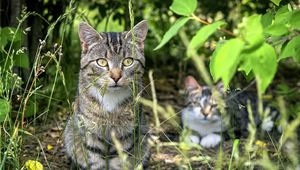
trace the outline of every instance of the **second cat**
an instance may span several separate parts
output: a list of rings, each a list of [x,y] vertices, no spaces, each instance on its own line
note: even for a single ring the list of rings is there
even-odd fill
[[[256,126],[264,131],[270,132],[274,127],[274,121],[279,114],[276,110],[266,105],[264,107],[265,113],[267,113],[265,119],[261,120],[257,110],[257,98],[253,94],[248,92],[232,91],[224,92],[223,87],[219,85],[217,88],[225,104],[226,117],[222,117],[219,109],[217,100],[212,94],[212,89],[207,86],[201,86],[192,76],[188,76],[185,81],[185,89],[187,93],[186,101],[187,105],[182,112],[182,121],[184,126],[193,131],[193,135],[189,136],[190,142],[199,144],[206,148],[215,147],[221,142],[221,133],[226,131],[231,128],[233,130],[235,137],[244,137],[248,135],[249,114],[247,108],[248,101],[249,103],[250,101],[253,112],[253,116]],[[229,117],[227,125],[223,120]]]

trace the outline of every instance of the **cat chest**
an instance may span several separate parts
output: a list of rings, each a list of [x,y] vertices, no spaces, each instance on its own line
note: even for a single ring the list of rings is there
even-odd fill
[[[112,131],[114,131],[117,135],[131,132],[133,129],[135,124],[134,121],[134,117],[129,114],[123,114],[125,115],[111,116],[104,116],[98,117],[96,116],[92,118],[85,117],[84,115],[80,115],[79,118],[79,124],[83,123],[82,124],[82,126],[84,126],[85,131],[102,136],[111,138],[110,137]]]
[[[212,133],[218,133],[223,131],[226,129],[223,129],[221,121],[218,121],[213,123],[209,123],[205,122],[206,123],[198,122],[193,122],[193,121],[188,124],[186,124],[187,127],[197,132],[202,136],[205,136]]]
[[[202,136],[203,136],[216,132],[216,133],[224,131],[225,129],[222,124],[222,122],[221,120],[211,121],[204,120],[203,118],[195,115],[194,113],[187,110],[185,110],[183,111],[182,120],[184,125],[188,128],[198,133]]]

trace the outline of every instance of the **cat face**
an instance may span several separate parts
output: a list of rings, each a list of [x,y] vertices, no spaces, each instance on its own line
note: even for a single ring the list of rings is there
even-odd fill
[[[220,113],[217,107],[217,103],[215,99],[212,94],[212,90],[209,87],[205,86],[200,86],[196,80],[191,76],[188,76],[185,81],[185,89],[187,93],[187,97],[186,100],[188,107],[189,111],[194,113],[196,116],[202,120],[202,122],[213,122],[219,120],[220,120]]]
[[[130,32],[107,32],[99,33],[86,23],[80,23],[79,28],[79,35],[82,49],[81,64],[81,69],[80,74],[83,79],[85,86],[93,86],[110,91],[122,90],[124,88],[132,87],[132,82],[140,80],[144,72],[145,60],[143,50],[144,46],[143,45],[148,29],[146,21],[142,21],[135,26]]]

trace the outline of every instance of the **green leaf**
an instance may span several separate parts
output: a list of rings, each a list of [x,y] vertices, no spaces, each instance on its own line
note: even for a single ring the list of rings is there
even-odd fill
[[[4,99],[0,99],[0,122],[2,122],[6,119],[5,118],[10,111],[11,109],[10,103],[6,100]]]
[[[248,76],[252,70],[252,66],[248,59],[249,56],[246,54],[242,54],[241,58],[242,58],[241,64],[240,65],[238,69],[238,71],[242,71],[244,72],[246,76]]]
[[[265,28],[272,24],[273,16],[274,15],[270,12],[268,12],[262,16],[261,21],[263,28]]]
[[[253,69],[253,68],[250,61],[249,57],[251,57],[251,55],[249,55],[249,53],[245,52],[242,52],[241,56],[241,60],[240,64],[238,68],[238,71],[242,72],[242,73],[246,79],[248,81],[252,80],[254,78]],[[252,51],[250,51],[250,53],[251,54]]]
[[[1,37],[4,36],[5,36],[8,41],[11,41],[16,42],[21,41],[21,32],[19,29],[17,33],[16,30],[17,32],[16,28],[12,27],[5,27],[1,29]]]
[[[261,21],[261,15],[253,15],[251,16],[243,19],[242,27],[240,30],[242,36],[246,41],[246,47],[244,47],[248,50],[251,50],[257,48],[263,44],[264,40],[263,29]]]
[[[270,44],[264,43],[261,47],[252,53],[248,58],[250,61],[253,68],[253,72],[254,72],[257,83],[258,89],[261,94],[264,93],[267,88],[272,81],[275,75],[277,68],[276,53],[274,49]]]
[[[195,10],[197,6],[197,0],[173,0],[173,2],[171,6],[170,5],[170,9],[174,12],[179,15],[188,16],[190,16]]]
[[[272,25],[265,30],[265,34],[266,33],[272,36],[281,36],[286,34],[290,31],[288,29],[285,25],[281,24],[274,24]]]
[[[201,47],[204,43],[209,37],[210,36],[218,29],[223,25],[226,23],[223,21],[217,21],[217,22],[207,25],[201,28],[197,33],[192,39],[188,47],[188,56],[189,56],[191,51],[194,50],[196,50]]]
[[[300,35],[299,35],[295,37],[290,41],[288,43],[285,47],[283,51],[279,57],[278,60],[279,60],[289,57],[294,57],[294,59],[296,59],[299,63],[300,61]]]
[[[25,68],[29,68],[29,58],[27,54],[23,53],[18,53],[20,54],[16,54],[13,59],[14,59],[14,65],[20,67]]]
[[[154,50],[160,49],[163,46],[175,35],[176,35],[179,30],[190,18],[188,17],[185,17],[178,19],[165,34],[163,37],[163,38],[160,43]]]
[[[289,9],[288,5],[286,5],[282,7],[276,12],[274,22],[273,24],[285,24],[289,22],[287,21],[289,21],[292,14],[292,13]]]
[[[292,28],[300,30],[300,10],[293,12],[293,15],[292,13],[291,17],[289,21],[289,25],[290,24]]]
[[[5,36],[1,37],[1,39],[0,39],[0,50],[5,47],[7,43],[7,40]],[[2,36],[2,35],[1,35]]]
[[[4,36],[6,35],[2,33],[2,29],[0,26],[0,33],[1,37],[0,40],[0,50],[6,46],[7,42],[7,36]]]
[[[282,1],[280,0],[271,0],[275,5],[279,6],[280,2]]]
[[[241,39],[235,38],[237,39],[232,39],[228,41],[216,50],[212,57],[210,64],[210,70],[213,77],[214,81],[218,81],[221,77],[222,78],[225,88],[227,88],[231,79],[235,73],[240,60],[239,56],[244,47],[244,43]]]
[[[26,111],[24,116],[27,117],[31,117],[35,115],[36,113],[37,115],[38,109],[38,105],[37,101],[35,101],[29,100],[26,107]]]
[[[245,75],[243,71],[242,73],[246,80],[248,82],[252,81],[255,77],[253,71],[252,71],[247,75]]]

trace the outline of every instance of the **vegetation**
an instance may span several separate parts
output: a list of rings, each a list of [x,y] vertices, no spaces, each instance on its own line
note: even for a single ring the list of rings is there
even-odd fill
[[[300,1],[277,0],[263,1],[235,0],[237,1],[183,0],[162,1],[158,0],[126,1],[119,0],[111,1],[107,0],[91,1],[84,0],[70,1],[59,0],[25,1],[1,1],[0,54],[0,120],[1,124],[0,135],[0,169],[38,169],[42,167],[53,169],[68,169],[68,162],[63,152],[62,135],[66,120],[72,111],[71,103],[76,93],[81,50],[77,33],[78,22],[85,20],[100,31],[120,31],[127,30],[140,20],[146,19],[149,23],[149,31],[145,46],[146,68],[150,71],[145,74],[145,95],[137,100],[145,106],[146,113],[151,118],[152,154],[149,168],[156,169],[176,168],[181,169],[257,169],[295,169],[300,167],[299,151],[300,93]],[[182,89],[184,77],[191,74],[196,76],[200,82],[211,86],[221,80],[225,87],[238,88],[256,91],[259,101],[259,113],[263,119],[267,114],[262,105],[262,100],[267,99],[281,112],[281,118],[277,125],[282,127],[282,134],[278,137],[259,137],[253,122],[249,124],[250,136],[246,139],[233,139],[212,150],[205,149],[198,145],[185,142],[185,138],[189,131],[180,126],[180,111],[184,105]]]

